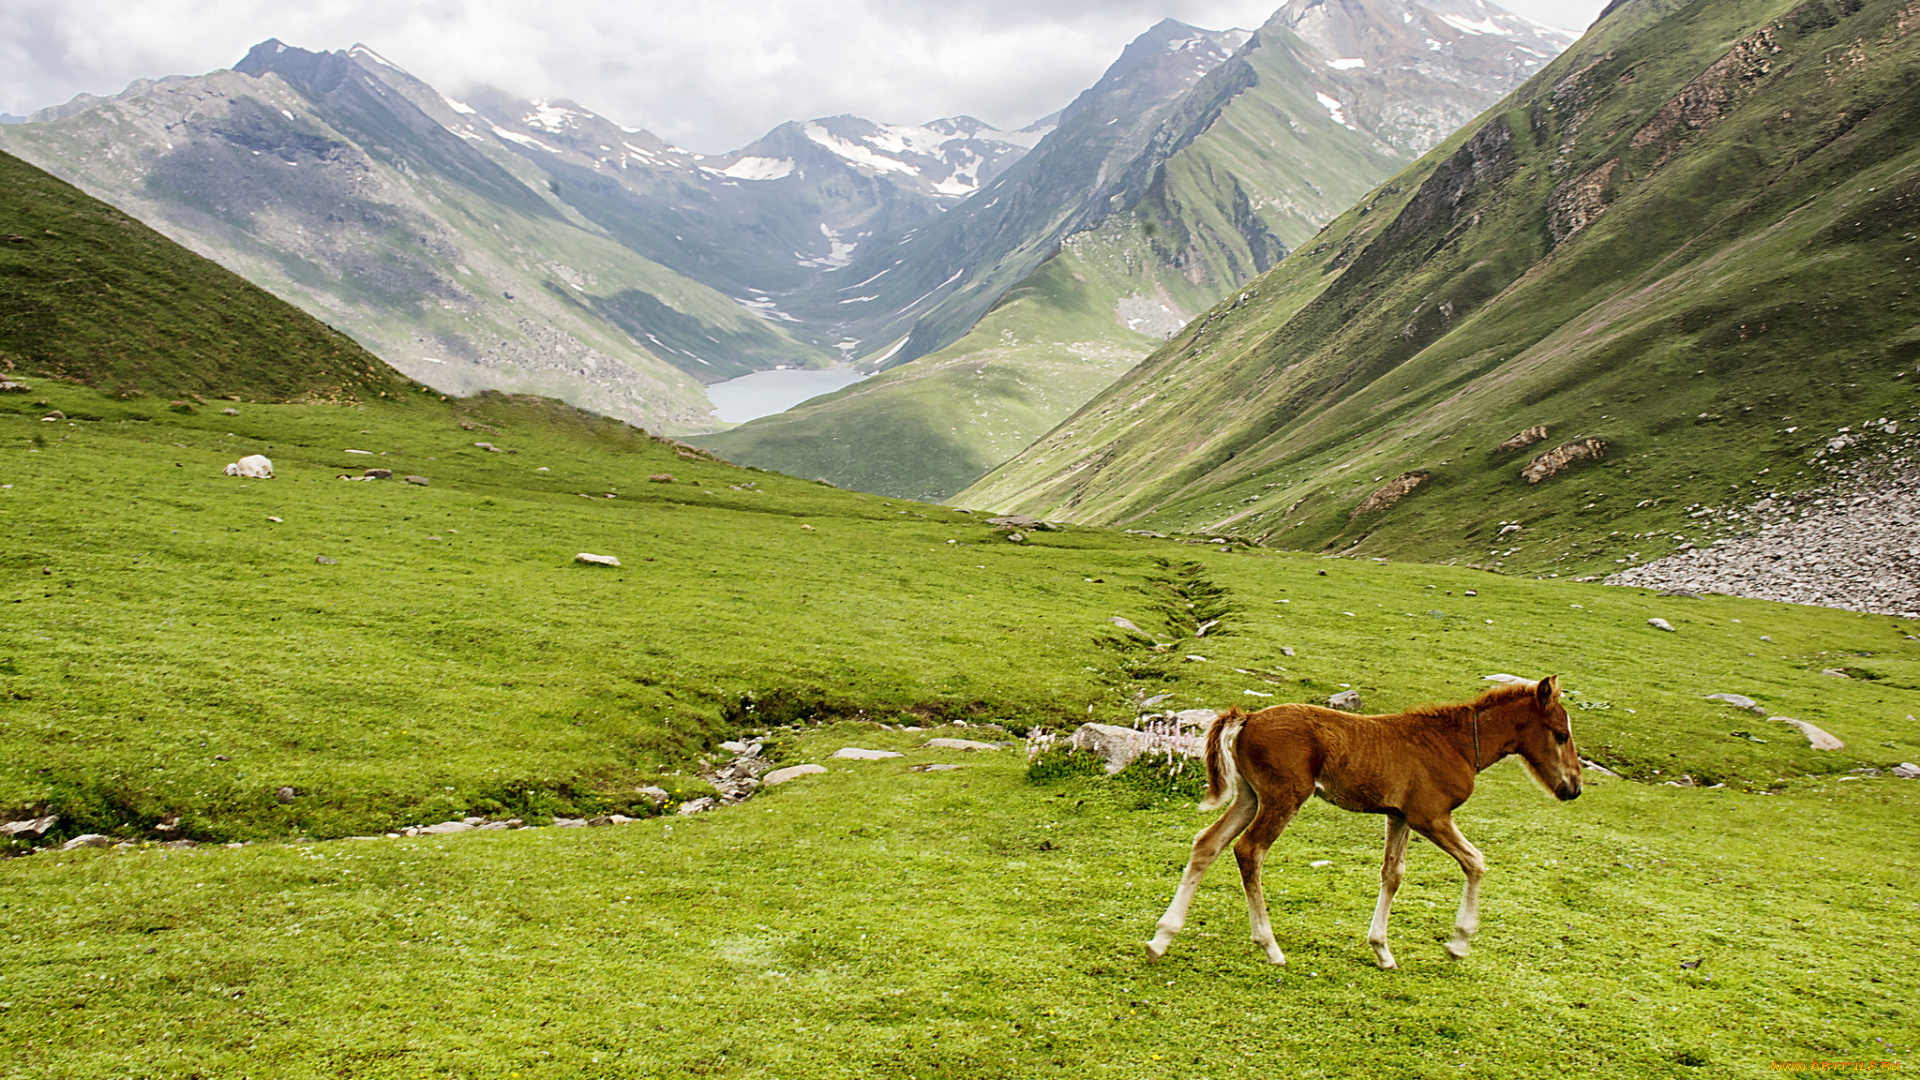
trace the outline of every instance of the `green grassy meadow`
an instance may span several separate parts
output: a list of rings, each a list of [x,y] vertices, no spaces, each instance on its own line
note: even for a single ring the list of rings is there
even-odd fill
[[[505,398],[179,407],[26,375],[34,392],[0,396],[0,815],[61,814],[53,839],[97,831],[136,846],[0,859],[0,1058],[7,1076],[1264,1076],[1764,1073],[1770,1061],[1907,1056],[1915,977],[1899,945],[1913,920],[1912,783],[1848,773],[1920,758],[1920,645],[1911,622],[1848,612],[1208,545],[1070,527],[1012,543],[975,516],[750,470],[553,403]],[[1379,823],[1311,806],[1275,851],[1268,884],[1287,969],[1270,970],[1249,943],[1231,864],[1216,868],[1174,953],[1151,969],[1138,956],[1202,818],[1186,800],[1089,777],[1033,782],[1018,750],[938,757],[901,726],[1067,730],[1084,719],[1127,722],[1140,695],[1171,693],[1170,708],[1320,699],[1350,685],[1377,711],[1475,694],[1486,673],[1563,674],[1582,752],[1626,775],[1560,807],[1502,764],[1460,818],[1492,866],[1475,956],[1443,963],[1459,872],[1422,844],[1396,910],[1399,974],[1374,971],[1363,938],[1376,881]],[[697,795],[692,774],[721,739],[763,730],[781,763],[821,761],[843,744],[909,750],[906,760],[850,762],[713,813],[613,827],[350,841],[448,817],[648,813],[638,785]],[[1163,560],[1222,593],[1225,621],[1204,639],[1181,636],[1180,598],[1148,588]],[[1724,690],[1827,728],[1848,748],[1816,754],[1789,728],[1702,699]],[[250,451],[274,458],[276,480],[225,478],[220,468]],[[1118,614],[1171,646],[1159,653],[1114,633]],[[432,482],[339,481],[374,465]],[[575,564],[578,551],[619,556],[619,569]],[[908,765],[962,760],[966,770],[920,775]]]
[[[1302,812],[1267,864],[1269,900],[1288,966],[1271,968],[1250,943],[1232,861],[1216,866],[1168,959],[1150,967],[1138,948],[1169,896],[1199,814],[1177,803],[1090,778],[1032,784],[1018,750],[973,755],[914,751],[922,736],[841,723],[792,742],[793,756],[817,759],[844,744],[907,749],[905,760],[844,763],[723,812],[616,827],[188,851],[79,852],[8,861],[3,1038],[6,1076],[912,1077],[1631,1076],[1767,1076],[1774,1061],[1911,1059],[1920,982],[1899,944],[1916,913],[1909,837],[1918,786],[1894,779],[1812,784],[1785,798],[1598,781],[1578,803],[1554,805],[1509,762],[1494,768],[1460,818],[1491,864],[1475,954],[1454,964],[1441,951],[1460,885],[1457,867],[1426,843],[1416,843],[1395,911],[1400,972],[1375,970],[1363,939],[1377,882],[1378,822],[1315,803]],[[915,774],[909,764],[964,761],[964,770]]]

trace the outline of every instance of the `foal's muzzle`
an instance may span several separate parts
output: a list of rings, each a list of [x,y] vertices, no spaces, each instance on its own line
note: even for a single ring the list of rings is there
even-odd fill
[[[1571,801],[1578,798],[1582,791],[1582,786],[1579,780],[1571,779],[1561,783],[1555,791],[1556,798],[1563,802]]]

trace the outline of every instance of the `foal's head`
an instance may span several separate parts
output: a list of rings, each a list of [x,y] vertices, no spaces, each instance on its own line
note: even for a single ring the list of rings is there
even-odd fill
[[[1518,743],[1517,750],[1536,782],[1563,802],[1577,798],[1582,791],[1581,762],[1572,740],[1569,716],[1560,699],[1556,675],[1540,680],[1526,699],[1516,704],[1515,730]]]

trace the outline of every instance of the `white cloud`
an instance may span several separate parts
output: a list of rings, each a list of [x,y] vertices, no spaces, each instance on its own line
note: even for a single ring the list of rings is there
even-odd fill
[[[254,43],[272,36],[309,50],[342,49],[360,41],[455,98],[473,85],[491,84],[527,97],[570,98],[629,127],[645,127],[676,143],[711,154],[738,147],[783,121],[851,112],[881,122],[915,123],[964,112],[1003,128],[1018,127],[1062,106],[1097,78],[1130,39],[1164,16],[1211,28],[1258,26],[1278,5],[1271,0],[745,0],[581,0],[567,6],[516,0],[314,0],[298,5],[269,0],[8,0],[0,8],[0,111],[23,113],[85,93],[113,94],[135,78],[202,72],[231,65]],[[1505,5],[1542,23],[1585,25],[1604,0],[1532,0]]]

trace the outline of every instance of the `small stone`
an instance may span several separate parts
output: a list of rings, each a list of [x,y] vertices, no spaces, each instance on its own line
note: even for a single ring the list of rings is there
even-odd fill
[[[1281,649],[1281,653],[1284,657],[1291,658],[1296,657],[1296,652],[1294,648],[1290,646],[1283,646]]]
[[[1350,689],[1333,695],[1326,700],[1327,707],[1341,711],[1354,712],[1360,712],[1363,707],[1359,691]]]
[[[611,825],[615,823],[612,816],[608,815],[602,815],[594,817],[588,819],[586,823],[589,827],[602,827]]]
[[[67,851],[90,847],[109,847],[114,842],[105,835],[88,833],[74,837],[63,844],[60,850]]]
[[[1189,662],[1197,662],[1201,663],[1210,662],[1206,656],[1195,654],[1185,654],[1184,659]]]
[[[1220,714],[1214,709],[1197,708],[1178,711],[1170,715],[1181,728],[1209,726]]]
[[[509,822],[503,821],[492,821],[477,826],[477,831],[493,831],[510,829],[514,827]]]
[[[459,833],[473,830],[475,826],[463,820],[450,820],[425,827],[419,830],[421,835],[442,835]]]
[[[938,763],[931,763],[912,766],[910,771],[919,772],[933,772],[959,770],[967,767],[960,764]]]
[[[621,566],[619,559],[614,556],[593,554],[586,552],[581,552],[575,555],[575,561],[581,563],[617,567]]]
[[[221,410],[222,415],[231,416],[235,416],[239,415],[238,410],[232,407],[228,407]]]
[[[363,475],[375,479],[387,479],[393,476],[392,470],[383,468],[371,468],[366,470]]]
[[[1327,867],[1333,865],[1332,860],[1316,860],[1309,863],[1310,868],[1318,869]]]
[[[1489,681],[1501,685],[1527,683],[1532,681],[1508,673],[1495,673],[1482,676],[1483,681]]]
[[[276,798],[279,803],[284,804],[290,804],[297,795],[296,789],[290,786],[281,786],[276,791]]]
[[[421,486],[428,486],[430,482],[429,478],[423,476],[413,475],[409,475],[404,478],[405,483]]]
[[[1656,629],[1667,632],[1677,632],[1673,626],[1665,620],[1657,617],[1646,620],[1648,624]]]
[[[1025,535],[1017,531],[1013,531],[1006,534],[1005,539],[1011,542],[1019,543],[1025,541]]]
[[[43,421],[57,421],[66,419],[66,414],[59,410],[54,410],[40,418]]]
[[[743,754],[747,752],[747,745],[734,739],[720,743],[720,748],[736,754]]]
[[[566,818],[556,817],[553,821],[553,826],[561,828],[576,828],[585,827],[587,823],[585,819],[579,818]]]
[[[809,763],[792,766],[769,772],[760,779],[765,786],[779,785],[803,776],[827,773],[827,769],[821,765]]]
[[[336,565],[338,560],[322,555],[317,555],[315,560],[317,565]]]
[[[1833,750],[1844,749],[1844,743],[1833,735],[1810,723],[1785,716],[1773,716],[1767,718],[1771,721],[1783,722],[1800,730],[1807,738],[1813,750]]]
[[[971,740],[948,738],[935,738],[927,741],[926,748],[966,751],[987,751],[1000,749],[996,744]]]
[[[712,797],[702,797],[681,804],[678,808],[678,813],[683,816],[689,816],[711,810],[720,804]]]
[[[283,519],[277,516],[270,515],[265,518],[270,522],[277,523],[283,523]]]
[[[1920,779],[1920,766],[1913,763],[1901,763],[1890,770],[1893,776],[1904,779]]]
[[[223,754],[221,755],[215,755],[214,760],[222,762],[226,762],[231,760],[229,756]]]
[[[844,747],[830,755],[836,759],[859,760],[876,760],[901,757],[905,755],[898,752],[854,747]]]
[[[650,785],[643,787],[637,788],[635,792],[641,795],[656,807],[662,805],[669,797],[669,793],[657,786]]]
[[[1824,676],[1842,678],[1852,678],[1849,674],[1843,670],[1835,668],[1823,669],[1821,673]]]
[[[675,478],[672,474],[653,474],[648,477],[649,482],[670,484],[675,482]]]
[[[1753,699],[1743,695],[1722,693],[1707,695],[1706,700],[1723,702],[1737,708],[1752,712],[1762,716],[1767,715],[1767,710]]]

